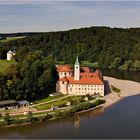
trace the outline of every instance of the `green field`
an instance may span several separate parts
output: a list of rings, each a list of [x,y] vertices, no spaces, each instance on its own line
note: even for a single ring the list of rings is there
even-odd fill
[[[74,96],[68,97],[64,99],[59,99],[61,100],[50,102],[52,103],[47,103],[40,105],[36,105],[34,108],[38,110],[41,110],[50,109],[52,105],[55,106],[63,105],[67,103],[68,101],[73,100],[78,101],[83,98],[81,97],[83,96],[78,95],[76,96],[75,94]]]
[[[91,63],[88,61],[82,61],[81,64],[83,66],[91,66],[98,67],[98,62]]]
[[[66,96],[66,95],[61,94],[53,97],[51,96],[45,97],[45,98],[33,101],[34,104],[36,104],[49,101],[60,98]]]
[[[27,36],[22,36],[18,37],[7,37],[7,39],[1,40],[0,41],[0,42],[4,43],[14,40],[25,38]]]
[[[13,61],[1,60],[0,61],[0,72],[4,72],[10,65],[15,64],[16,64],[16,62],[12,60]]]

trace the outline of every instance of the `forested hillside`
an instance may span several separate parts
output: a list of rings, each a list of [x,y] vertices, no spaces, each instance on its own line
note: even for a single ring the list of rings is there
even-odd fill
[[[44,96],[48,96],[48,94],[55,91],[55,84],[58,78],[54,65],[55,64],[61,61],[65,63],[74,63],[77,54],[81,61],[87,61],[98,64],[98,66],[103,66],[113,68],[140,70],[140,29],[124,29],[101,27],[92,27],[90,28],[85,28],[67,31],[59,32],[41,33],[32,35],[25,38],[0,43],[0,59],[6,59],[6,52],[10,49],[16,49],[16,58],[17,63],[9,67],[4,71],[0,74],[0,100],[4,100],[11,99],[21,100],[25,99],[30,100]],[[3,60],[0,61],[4,62]]]
[[[119,28],[99,27],[93,27],[89,28],[84,28],[67,31],[56,32],[42,33],[19,40],[13,41],[6,43],[7,49],[9,49],[15,47],[17,48],[17,61],[21,61],[26,54],[27,53],[31,51],[38,50],[42,50],[44,56],[50,55],[50,54],[54,56],[57,61],[63,61],[66,63],[73,63],[77,54],[79,55],[81,61],[98,62],[99,67],[100,66],[104,66],[113,68],[132,69],[140,69],[140,28],[123,29]]]

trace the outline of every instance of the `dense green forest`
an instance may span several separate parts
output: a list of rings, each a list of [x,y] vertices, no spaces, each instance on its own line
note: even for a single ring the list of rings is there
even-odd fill
[[[136,70],[140,70],[140,28],[136,28],[124,29],[120,28],[98,27],[92,27],[88,28],[84,28],[58,32],[38,33],[32,34],[24,38],[3,43],[0,43],[0,59],[6,59],[6,52],[10,49],[16,49],[16,55],[15,59],[18,63],[15,65],[11,65],[4,73],[0,73],[0,100],[7,99],[26,99],[30,100],[41,96],[46,95],[55,90],[55,83],[57,80],[57,75],[54,64],[55,64],[61,61],[65,63],[69,63],[73,64],[77,54],[81,61],[87,61],[93,63],[100,67],[106,67],[118,69]]]
[[[12,99],[21,100],[25,99],[32,100],[36,98],[40,98],[41,97],[46,96],[50,93],[55,91],[55,84],[58,79],[56,70],[54,64],[54,59],[51,55],[44,57],[43,58],[42,51],[33,51],[35,52],[31,52],[27,55],[26,56],[23,61],[16,63],[16,65],[12,65],[7,68],[4,72],[5,73],[0,73],[0,100],[5,100]]]
[[[5,44],[6,48],[8,49],[12,48],[16,48],[17,50],[17,61],[21,61],[26,55],[26,54],[35,50],[39,50],[43,51],[43,55],[45,56],[50,55],[50,54],[54,56],[56,61],[63,61],[66,63],[73,63],[77,54],[79,55],[81,61],[98,62],[98,65],[108,67],[115,68],[130,69],[134,69],[139,70],[140,68],[140,28],[121,29],[121,28],[98,27],[93,27],[89,28],[84,28],[66,31],[56,32],[41,33],[36,35],[30,36],[24,39],[9,42]]]

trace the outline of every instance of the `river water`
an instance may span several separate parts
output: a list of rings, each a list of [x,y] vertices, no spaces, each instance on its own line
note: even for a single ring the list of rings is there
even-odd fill
[[[138,96],[134,96],[126,98],[106,109],[102,108],[95,110],[70,117],[63,119],[59,119],[52,121],[48,121],[40,123],[31,124],[31,125],[20,126],[8,128],[0,128],[0,138],[4,139],[13,138],[13,139],[18,138],[16,139],[22,138],[20,139],[29,138],[35,139],[52,138],[60,138],[58,139],[67,138],[140,138],[140,108],[139,110],[140,104],[140,95],[136,95]],[[139,82],[140,82],[140,72],[114,71],[116,70],[103,69],[103,74],[107,76],[111,76],[116,78],[133,80]]]

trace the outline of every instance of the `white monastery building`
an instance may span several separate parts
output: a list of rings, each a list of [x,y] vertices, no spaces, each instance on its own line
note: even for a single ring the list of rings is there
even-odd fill
[[[7,53],[7,60],[13,60],[14,57],[16,53],[14,52],[16,51],[12,51],[10,49]]]
[[[68,94],[83,95],[89,94],[93,95],[94,94],[98,94],[102,96],[104,96],[104,82],[103,77],[101,71],[97,69],[95,72],[92,72],[90,68],[88,67],[80,67],[79,61],[77,56],[77,58],[74,66],[74,70],[73,67],[70,65],[57,65],[57,70],[59,75],[59,79],[56,84],[56,91],[64,94]]]

